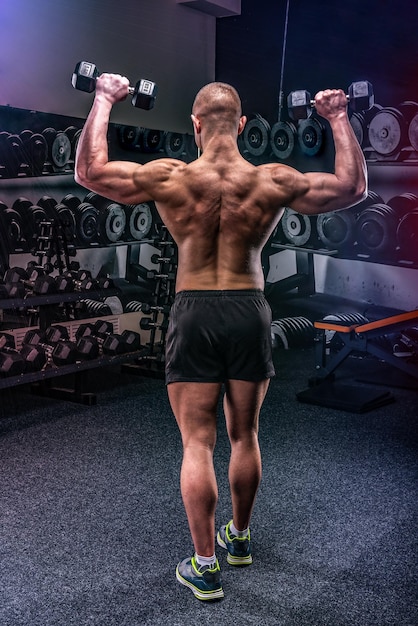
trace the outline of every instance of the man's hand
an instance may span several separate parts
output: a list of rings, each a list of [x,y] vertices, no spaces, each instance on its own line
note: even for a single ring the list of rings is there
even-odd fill
[[[348,102],[347,97],[343,90],[339,89],[328,89],[323,91],[319,91],[316,95],[314,100],[317,113],[326,119],[330,120],[331,118],[343,116],[347,114],[347,106]]]
[[[126,77],[116,74],[103,73],[97,78],[96,87],[96,99],[105,98],[111,105],[124,100],[127,98],[129,91],[129,81]]]

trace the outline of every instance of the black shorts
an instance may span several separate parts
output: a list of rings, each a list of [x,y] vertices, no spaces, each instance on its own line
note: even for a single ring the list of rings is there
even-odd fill
[[[201,291],[183,291],[176,294],[171,310],[166,340],[166,384],[174,382],[223,382],[229,379],[252,381],[260,381],[275,375],[272,359],[271,322],[272,315],[271,310],[262,290]]]

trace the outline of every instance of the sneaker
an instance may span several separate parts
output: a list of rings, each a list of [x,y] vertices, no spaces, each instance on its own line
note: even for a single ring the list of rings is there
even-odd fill
[[[222,587],[220,567],[217,560],[214,568],[206,565],[200,566],[198,565],[195,555],[190,558],[186,558],[177,565],[176,572],[176,577],[179,582],[191,589],[195,596],[200,600],[217,600],[224,597],[224,593]]]
[[[232,534],[230,530],[231,520],[227,525],[221,527],[217,535],[217,542],[220,546],[228,551],[227,557],[227,561],[230,565],[234,565],[238,566],[243,565],[250,565],[252,561],[250,542],[250,530],[245,538],[241,538]]]

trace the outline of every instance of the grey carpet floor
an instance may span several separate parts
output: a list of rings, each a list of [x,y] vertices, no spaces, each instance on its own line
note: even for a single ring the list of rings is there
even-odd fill
[[[305,387],[313,369],[313,351],[300,349],[276,352],[277,376],[271,384],[262,412],[260,437],[263,459],[263,476],[252,523],[254,564],[248,568],[233,568],[227,565],[224,552],[219,551],[225,594],[224,601],[207,604],[198,601],[174,579],[176,562],[193,552],[179,489],[181,443],[162,380],[123,374],[116,368],[92,372],[90,382],[99,399],[93,407],[31,395],[26,387],[2,391],[0,421],[0,626],[174,626],[186,624],[251,626],[414,626],[418,623],[417,590],[417,439],[418,391],[394,388],[395,403],[361,414],[299,403],[294,395]],[[227,475],[229,447],[221,412],[215,460],[220,492],[216,523],[224,523],[231,517]]]

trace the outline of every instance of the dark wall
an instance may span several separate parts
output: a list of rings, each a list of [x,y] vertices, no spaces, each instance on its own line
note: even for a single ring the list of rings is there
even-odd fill
[[[340,87],[344,89],[354,80],[367,79],[373,83],[376,103],[386,106],[395,106],[405,100],[418,100],[418,3],[407,0],[350,0],[343,2],[332,0],[290,0],[283,83],[284,94],[295,89],[308,89],[313,96],[318,90],[329,87]],[[286,0],[242,0],[242,16],[218,20],[216,78],[234,84],[241,93],[245,113],[258,112],[273,123],[277,118]]]

